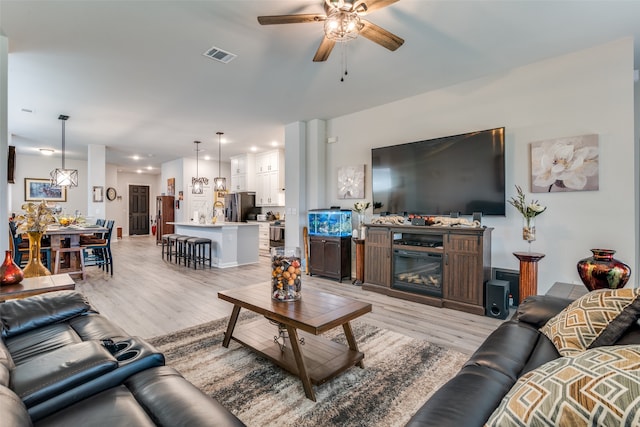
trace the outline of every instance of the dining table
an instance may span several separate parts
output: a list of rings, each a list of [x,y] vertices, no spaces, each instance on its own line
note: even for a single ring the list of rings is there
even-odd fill
[[[57,224],[53,224],[48,226],[44,235],[50,237],[53,263],[52,274],[59,274],[65,273],[70,274],[81,274],[83,280],[85,278],[84,261],[80,239],[81,235],[92,234],[106,234],[108,231],[107,227],[90,224],[78,224],[66,226],[61,226]]]

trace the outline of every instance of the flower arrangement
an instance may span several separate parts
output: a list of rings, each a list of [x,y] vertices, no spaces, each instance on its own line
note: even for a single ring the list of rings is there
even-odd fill
[[[525,219],[530,219],[535,217],[539,215],[545,211],[546,207],[541,205],[537,200],[527,203],[522,188],[516,185],[517,197],[512,197],[508,202],[518,210],[522,214]]]
[[[364,214],[366,210],[370,207],[370,202],[357,202],[354,204],[353,211],[354,211],[360,215]]]
[[[522,188],[516,185],[517,197],[512,197],[509,203],[517,209],[522,214],[524,221],[522,231],[523,240],[526,240],[530,243],[536,239],[536,234],[534,218],[542,213],[546,210],[546,207],[541,205],[537,200],[527,203]]]
[[[46,202],[43,200],[42,202],[38,203],[29,202],[22,205],[24,213],[16,217],[16,223],[18,232],[23,233],[33,232],[44,233],[48,225],[56,222],[56,221],[51,208],[47,206]]]

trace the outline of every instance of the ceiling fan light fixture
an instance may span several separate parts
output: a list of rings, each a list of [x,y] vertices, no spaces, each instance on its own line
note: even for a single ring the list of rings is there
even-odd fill
[[[327,17],[324,24],[324,28],[325,36],[329,39],[338,42],[346,42],[354,39],[358,37],[359,33],[363,26],[358,13],[346,11],[338,9],[334,9]]]

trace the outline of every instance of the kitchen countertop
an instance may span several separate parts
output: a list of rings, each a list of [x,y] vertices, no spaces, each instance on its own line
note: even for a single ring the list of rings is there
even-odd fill
[[[216,224],[210,223],[205,223],[203,224],[191,222],[167,222],[170,224],[182,226],[186,226],[204,228],[217,228],[245,226],[254,226],[258,224],[246,222],[232,222],[214,223]]]

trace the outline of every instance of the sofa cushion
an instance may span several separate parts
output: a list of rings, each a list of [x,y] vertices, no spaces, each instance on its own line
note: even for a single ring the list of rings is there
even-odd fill
[[[568,356],[577,354],[587,349],[602,346],[613,345],[622,335],[637,319],[640,312],[640,288],[611,289],[593,291],[576,300],[557,315],[550,319],[540,330],[544,334],[552,341],[561,355]]]
[[[640,416],[640,406],[638,402],[640,394],[640,346],[636,345],[600,347],[588,350],[572,357],[562,357],[548,363],[522,376],[504,398],[487,422],[487,426],[499,427],[546,425],[563,426],[585,426],[594,425],[609,426],[636,425]]]
[[[0,304],[0,320],[2,324],[2,337],[7,338],[17,335],[48,325],[67,320],[92,310],[88,300],[80,293],[73,291],[59,291],[30,297],[23,299],[10,300]]]

